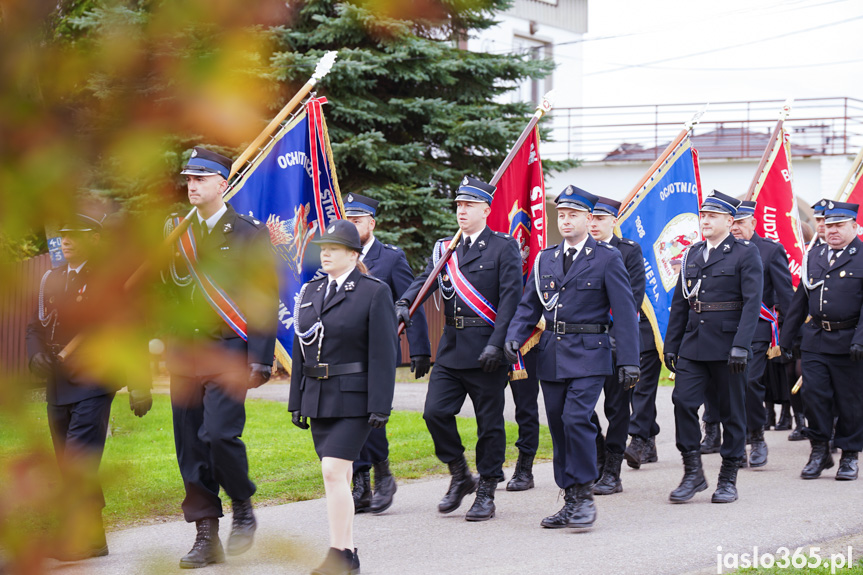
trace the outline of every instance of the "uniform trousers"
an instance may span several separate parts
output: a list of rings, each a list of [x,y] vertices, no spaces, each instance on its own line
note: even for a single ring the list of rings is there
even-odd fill
[[[467,369],[453,369],[437,363],[432,370],[423,415],[433,440],[437,457],[445,463],[453,462],[463,455],[465,450],[457,429],[456,416],[462,408],[466,397],[470,397],[474,407],[477,423],[476,465],[478,471],[483,478],[503,480],[502,466],[505,460],[506,439],[504,418],[505,390],[509,366],[503,366],[494,372],[486,373],[481,368]]]
[[[539,432],[540,428],[538,406],[539,381],[536,375],[537,363],[537,351],[531,351],[524,355],[523,359],[528,376],[526,379],[510,381],[510,386],[515,407],[515,417],[518,428],[518,437],[515,444],[521,454],[536,455],[539,443]]]
[[[662,366],[659,354],[656,349],[650,349],[642,352],[640,356],[640,368],[641,372],[639,380],[633,389],[631,398],[632,410],[629,425],[629,434],[639,436],[645,439],[658,435],[660,430],[657,420],[656,400],[658,388],[658,384]]]
[[[758,341],[752,341],[752,356],[749,361],[747,367],[746,398],[746,425],[749,432],[763,428],[767,421],[767,412],[764,404],[766,389],[764,378],[768,359],[767,354],[770,342]],[[718,423],[720,419],[716,402],[715,389],[707,392],[703,421],[710,423]]]
[[[596,457],[596,438],[597,428],[591,420],[606,376],[599,375],[556,381],[541,381],[549,428],[553,442],[553,465],[555,481],[562,490],[577,484],[592,482],[598,477]]]
[[[186,494],[182,507],[186,521],[191,522],[206,518],[217,518],[223,515],[219,491],[220,485],[232,500],[246,500],[256,492],[256,485],[249,479],[246,449],[241,437],[245,423],[245,390],[227,389],[218,381],[219,376],[192,377],[171,375],[171,394],[175,443],[178,463],[185,487]]]
[[[853,362],[848,355],[836,355],[802,351],[802,367],[804,382],[802,387],[803,399],[805,403],[808,428],[808,437],[813,440],[826,442],[830,440],[834,419],[834,412],[839,412],[833,439],[835,448],[850,451],[863,451],[863,362]]]
[[[723,438],[720,451],[723,458],[741,458],[745,456],[746,423],[745,408],[746,371],[740,374],[731,374],[727,361],[695,361],[679,356],[676,366],[676,376],[672,399],[674,406],[677,448],[682,453],[700,450],[701,436],[698,415],[698,410],[704,402],[706,394],[712,394],[718,407],[719,419],[723,426]]]

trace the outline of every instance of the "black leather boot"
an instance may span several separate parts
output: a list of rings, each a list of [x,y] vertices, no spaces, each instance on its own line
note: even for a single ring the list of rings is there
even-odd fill
[[[620,471],[623,458],[623,454],[619,454],[607,452],[605,456],[605,464],[602,476],[598,482],[593,486],[592,493],[595,495],[607,495],[622,492],[622,483],[620,479]]]
[[[639,469],[644,457],[644,452],[647,446],[647,441],[639,435],[632,435],[629,443],[624,452],[624,456],[628,466],[634,469]]]
[[[738,493],[736,487],[736,483],[737,473],[739,468],[738,463],[734,458],[723,458],[718,478],[717,487],[711,498],[711,503],[730,503],[738,500]]]
[[[465,519],[473,522],[489,520],[494,517],[495,513],[494,495],[498,482],[497,478],[480,477],[476,498],[473,504],[466,514]]]
[[[193,546],[189,553],[180,559],[179,568],[184,569],[202,568],[214,563],[223,563],[225,559],[224,551],[218,535],[219,525],[219,518],[207,518],[196,521],[197,535]]]
[[[790,441],[801,441],[806,439],[804,432],[805,426],[805,421],[803,415],[799,413],[794,413],[793,417],[795,426],[791,433],[789,434],[788,439]]]
[[[465,459],[462,455],[460,458],[447,464],[452,477],[450,485],[447,492],[439,504],[438,508],[440,513],[450,513],[459,507],[464,497],[469,494],[474,492],[477,487],[477,478],[472,475]]]
[[[366,471],[358,471],[353,474],[353,485],[352,494],[354,502],[355,513],[363,513],[369,511],[372,499],[372,494],[370,480],[370,473],[367,469]]]
[[[764,428],[765,430],[769,430],[774,427],[776,423],[775,404],[771,402],[765,402],[766,412],[767,419]]]
[[[756,468],[765,466],[767,464],[768,456],[768,448],[764,436],[764,429],[759,429],[750,433],[750,443],[751,445],[749,457],[749,466]]]
[[[703,425],[703,438],[700,449],[701,454],[711,454],[719,452],[721,443],[720,424],[704,422]]]
[[[821,476],[822,471],[833,467],[834,461],[829,449],[828,442],[820,441],[810,440],[811,446],[810,458],[801,473],[801,478],[806,479],[815,479]]]
[[[572,513],[569,517],[568,528],[585,529],[590,528],[594,525],[597,515],[596,509],[593,497],[593,483],[575,484],[575,506]]]
[[[360,568],[360,563],[358,555],[358,550],[354,547],[352,555],[351,568],[350,575],[359,575],[361,571]]]
[[[775,426],[775,430],[779,431],[784,430],[791,430],[791,416],[790,403],[781,403],[781,409],[779,418]]]
[[[552,529],[558,529],[568,527],[570,522],[570,518],[575,511],[576,501],[576,488],[574,485],[564,490],[564,505],[562,509],[555,514],[545,518],[541,522],[541,527]]]
[[[682,453],[682,457],[684,466],[684,475],[679,486],[670,494],[669,499],[672,503],[682,503],[688,501],[693,498],[696,493],[706,490],[708,485],[703,472],[701,457],[701,452],[696,450]]]
[[[843,450],[842,453],[839,464],[839,468],[835,477],[836,480],[844,481],[855,480],[858,478],[858,452]]]
[[[394,495],[397,490],[397,485],[390,470],[388,459],[374,464],[374,490],[370,506],[370,511],[374,514],[378,514],[384,512],[392,506]]]
[[[232,556],[241,554],[248,550],[252,545],[255,531],[257,526],[256,519],[253,512],[253,508],[251,499],[247,499],[242,501],[232,500],[233,515],[232,520],[232,527],[227,546],[227,553]]]
[[[329,548],[327,555],[321,565],[311,572],[311,575],[352,575],[359,572],[359,561],[354,550]],[[356,571],[353,567],[356,558]]]
[[[524,491],[535,487],[532,471],[532,467],[534,459],[534,455],[519,452],[519,454],[514,472],[512,477],[506,486],[506,491]]]
[[[652,463],[658,461],[658,455],[656,446],[655,435],[648,438],[646,446],[643,455],[642,459],[642,463]]]
[[[598,433],[596,437],[597,461],[597,479],[601,477],[604,469],[605,461],[605,454],[606,450],[605,445],[605,439],[602,433]]]

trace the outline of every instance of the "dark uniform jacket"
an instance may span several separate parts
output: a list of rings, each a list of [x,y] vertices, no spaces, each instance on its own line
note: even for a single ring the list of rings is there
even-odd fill
[[[495,327],[484,325],[459,329],[451,325],[445,325],[436,356],[436,363],[452,369],[472,369],[480,367],[478,358],[487,344],[503,349],[507,327],[514,314],[523,290],[522,262],[517,242],[509,235],[493,231],[487,227],[479,234],[465,256],[459,255],[460,269],[467,279],[497,311]],[[461,316],[467,318],[479,317],[456,294],[444,302],[444,312],[447,317]],[[433,269],[434,264],[431,258],[426,269],[400,298],[413,302],[425,281]],[[439,282],[434,282],[426,298],[439,288]],[[450,238],[444,238],[444,247],[448,246]]]
[[[763,266],[763,291],[762,302],[769,308],[777,307],[784,322],[784,316],[788,313],[794,293],[791,274],[788,265],[788,259],[786,251],[781,244],[771,239],[761,237],[755,232],[750,241],[759,249]],[[771,327],[769,321],[761,319],[758,323],[753,341],[767,342],[771,341]]]
[[[295,321],[297,333],[304,333],[319,321],[323,323],[323,345],[318,339],[302,348],[298,335],[294,337],[292,362],[293,366],[288,409],[312,418],[347,417],[359,417],[374,413],[389,414],[392,407],[396,361],[396,319],[391,292],[385,283],[371,276],[362,274],[356,268],[328,303],[323,305],[328,285],[328,276],[305,284]],[[365,364],[367,371],[321,379],[303,375],[304,366],[349,364],[357,362]]]
[[[790,349],[796,334],[802,330],[801,350],[815,353],[847,355],[852,344],[863,344],[863,326],[859,319],[863,313],[863,242],[858,238],[853,239],[831,267],[828,260],[829,245],[825,244],[815,247],[807,254],[808,261],[807,266],[809,285],[824,283],[810,291],[801,282],[794,297],[781,334],[781,346]],[[841,322],[856,319],[856,327],[828,331],[823,328],[822,321]]]
[[[608,243],[620,251],[629,277],[636,308],[640,311],[643,304],[646,286],[646,279],[643,255],[640,245],[632,240],[614,235]],[[650,341],[642,341],[646,337],[640,336],[640,349],[644,350],[646,345],[655,348],[651,331]],[[646,315],[642,312],[639,320],[647,323]],[[645,333],[639,323],[640,332]],[[615,336],[614,328],[611,333]]]
[[[545,318],[545,327],[537,347],[539,354],[537,374],[542,381],[560,381],[573,378],[598,375],[609,375],[613,374],[612,355],[609,334],[554,333],[556,323],[609,325],[612,311],[616,333],[618,365],[636,366],[640,365],[636,307],[631,284],[620,251],[605,242],[597,242],[589,236],[565,275],[563,271],[564,243],[543,250],[539,256],[539,265],[532,271],[516,313],[507,332],[507,341],[525,342],[541,317]],[[546,310],[542,303],[553,299],[555,294],[560,294],[554,309]],[[539,274],[539,294],[536,288],[536,273]]]
[[[86,262],[73,280],[68,280],[67,267],[50,270],[43,276],[40,292],[45,319],[51,318],[44,327],[39,318],[39,309],[31,318],[26,329],[26,344],[29,359],[41,352],[56,356],[93,318],[92,307],[99,299],[93,300],[93,294],[97,293],[92,276],[92,265]],[[114,392],[99,383],[93,375],[88,373],[75,362],[75,357],[71,356],[65,363],[60,364],[46,383],[47,402],[54,405],[67,405]]]
[[[395,301],[408,289],[414,280],[413,274],[403,251],[394,246],[383,243],[376,239],[373,243],[363,260],[371,275],[383,281],[389,286]],[[419,307],[412,317],[412,325],[407,330],[407,334],[411,356],[423,355],[430,356],[431,352],[427,321],[423,308]],[[397,353],[397,363],[401,359]]]
[[[763,270],[760,256],[754,244],[746,240],[736,240],[730,233],[715,250],[706,264],[702,256],[709,245],[704,241],[693,244],[686,254],[685,267],[681,271],[673,297],[669,322],[664,343],[665,353],[673,353],[693,361],[727,361],[731,347],[738,347],[749,350],[759,318],[763,285]],[[743,302],[743,309],[720,311],[703,311],[699,313],[690,308],[690,302],[684,299],[682,288],[684,281],[687,288],[694,291],[700,279],[701,283],[697,296],[692,294],[692,302]]]
[[[191,376],[210,375],[221,372],[212,362],[196,358],[185,353],[179,354],[182,344],[191,342],[207,344],[241,358],[245,356],[247,364],[256,363],[272,366],[276,338],[279,298],[274,259],[267,227],[254,218],[239,214],[228,203],[227,210],[206,237],[198,243],[199,266],[237,305],[247,319],[248,341],[244,341],[209,305],[194,282],[185,287],[174,286],[177,308],[171,328],[172,340],[168,347],[167,366],[172,373]],[[188,274],[182,261],[177,253],[175,259],[180,275]]]

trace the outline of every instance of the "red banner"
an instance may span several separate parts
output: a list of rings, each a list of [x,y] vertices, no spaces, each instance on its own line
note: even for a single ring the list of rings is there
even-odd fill
[[[539,136],[538,129],[534,129],[533,133],[527,138],[498,183],[487,222],[492,230],[509,234],[517,240],[522,258],[523,268],[523,281],[526,281],[536,256],[546,247],[546,221],[544,181],[539,150]]]
[[[787,135],[782,131],[775,142],[773,151],[752,198],[757,204],[755,215],[757,221],[756,232],[762,236],[773,239],[782,244],[788,255],[793,284],[797,286],[800,280],[803,254],[805,250],[801,228],[798,207],[793,191],[790,147]]]
[[[853,203],[863,206],[863,169],[858,169],[857,173],[852,181],[850,191],[846,199],[842,200],[846,202]],[[858,212],[858,217],[857,221],[858,227],[857,232],[859,237],[863,240],[863,209]]]

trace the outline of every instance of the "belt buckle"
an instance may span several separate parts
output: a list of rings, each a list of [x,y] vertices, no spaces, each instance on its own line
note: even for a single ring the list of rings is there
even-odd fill
[[[454,316],[455,326],[456,329],[464,329],[464,316]]]
[[[693,310],[697,313],[702,313],[702,303],[700,300],[696,300],[693,305]]]
[[[829,321],[821,320],[821,326],[824,331],[830,332],[831,330],[830,323]]]
[[[555,324],[555,334],[560,335],[565,335],[566,333],[566,323],[563,321],[556,321]]]
[[[325,364],[320,364],[316,367],[325,369],[324,370],[324,375],[317,378],[320,379],[328,379],[329,377],[329,370],[328,372],[329,364],[327,363],[323,363]]]

